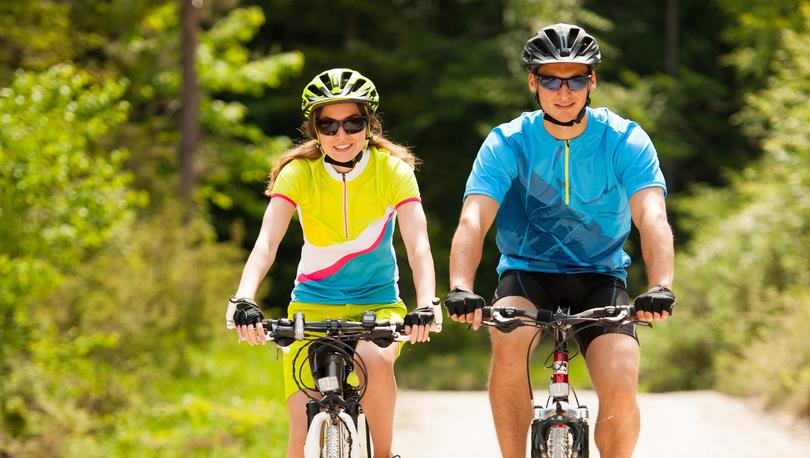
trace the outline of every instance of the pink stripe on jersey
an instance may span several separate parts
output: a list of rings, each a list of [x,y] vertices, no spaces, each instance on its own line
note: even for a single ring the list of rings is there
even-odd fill
[[[309,281],[318,281],[331,276],[353,259],[363,254],[371,252],[379,245],[382,240],[389,223],[394,213],[391,212],[383,226],[381,231],[376,240],[367,248],[357,252],[345,255],[332,265],[323,269],[307,274],[302,273],[298,275],[297,280],[298,283],[303,283]]]
[[[296,202],[289,197],[285,195],[278,193],[272,193],[270,197],[271,199],[275,197],[278,197],[291,203],[294,207],[298,206]]]
[[[400,207],[402,205],[411,202],[421,202],[421,199],[418,197],[413,197],[411,198],[407,198],[395,205],[395,209]]]

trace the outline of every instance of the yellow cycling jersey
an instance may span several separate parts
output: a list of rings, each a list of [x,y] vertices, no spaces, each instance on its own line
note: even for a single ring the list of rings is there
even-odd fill
[[[372,146],[364,151],[361,159],[349,173],[339,173],[321,158],[312,160],[296,159],[287,164],[280,172],[272,188],[271,198],[282,198],[296,206],[303,233],[304,241],[292,296],[292,301],[328,304],[379,304],[399,301],[397,264],[392,243],[397,208],[404,203],[420,200],[418,187],[413,170],[409,165],[384,150]]]

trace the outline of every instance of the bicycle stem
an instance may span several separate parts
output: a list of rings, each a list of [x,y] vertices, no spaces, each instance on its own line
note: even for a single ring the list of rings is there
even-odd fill
[[[569,355],[567,347],[567,343],[564,341],[556,347],[554,353],[554,360],[552,366],[552,373],[551,382],[549,388],[549,392],[554,401],[568,401],[570,389],[568,374],[569,360]]]

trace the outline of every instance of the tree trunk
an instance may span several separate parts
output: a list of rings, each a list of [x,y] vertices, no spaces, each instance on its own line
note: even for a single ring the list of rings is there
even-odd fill
[[[199,105],[200,97],[197,84],[196,63],[195,56],[197,45],[198,9],[202,2],[201,0],[181,0],[181,50],[182,72],[181,113],[180,127],[181,131],[181,138],[179,148],[180,194],[189,206],[193,201],[193,195],[197,182],[195,159],[198,145],[200,128],[199,123]]]
[[[665,67],[666,71],[669,76],[676,76],[678,63],[678,34],[679,36],[678,0],[667,0],[666,11],[666,56]]]

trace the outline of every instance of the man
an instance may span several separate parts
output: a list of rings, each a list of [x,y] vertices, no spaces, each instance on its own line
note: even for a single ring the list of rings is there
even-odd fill
[[[450,288],[445,302],[452,319],[479,328],[482,320],[481,308],[487,301],[472,292],[475,272],[480,262],[484,238],[497,216],[497,244],[502,256],[497,269],[500,279],[493,305],[506,304],[527,309],[569,307],[572,313],[599,306],[631,303],[624,286],[630,258],[622,249],[630,230],[631,217],[640,233],[650,290],[635,299],[639,320],[664,320],[671,314],[675,299],[672,289],[674,255],[672,233],[667,221],[665,202],[666,186],[653,145],[645,132],[636,123],[623,119],[605,108],[591,109],[589,94],[596,88],[596,67],[602,58],[596,40],[577,25],[557,24],[543,28],[524,45],[523,61],[528,71],[528,85],[541,108],[493,129],[481,147],[468,180],[460,222],[451,245]],[[630,457],[639,433],[640,417],[636,397],[640,350],[633,325],[617,329],[588,327],[575,335],[600,402],[594,438],[603,458]],[[531,328],[520,328],[510,333],[491,332],[492,352],[489,393],[499,443],[504,457],[523,457],[532,416],[524,355],[535,331]]]

